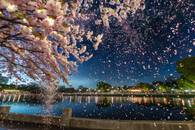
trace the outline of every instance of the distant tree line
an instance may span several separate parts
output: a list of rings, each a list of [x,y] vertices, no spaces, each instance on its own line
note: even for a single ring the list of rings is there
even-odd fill
[[[137,88],[141,89],[145,91],[151,91],[166,92],[170,92],[173,90],[181,90],[179,91],[195,89],[195,57],[190,57],[179,61],[176,64],[176,69],[179,74],[180,72],[180,76],[177,80],[173,77],[168,77],[166,81],[155,81],[152,83],[151,84],[147,83],[139,83],[132,88]],[[40,93],[44,90],[43,89],[38,83],[34,82],[27,84],[22,84],[18,85],[12,84],[8,84],[9,78],[6,77],[1,74],[0,75],[0,91],[4,90],[5,89],[19,90],[22,91],[28,91],[32,93]],[[102,92],[109,92],[113,89],[116,89],[120,91],[124,91],[132,87],[133,86],[129,86],[125,85],[121,87],[121,86],[116,87],[112,87],[112,85],[104,81],[99,81],[96,86],[96,90]],[[73,87],[59,86],[58,90],[56,91],[61,92],[71,93],[78,92],[88,92],[89,90],[90,89],[81,85],[76,89]],[[94,92],[93,88],[89,91]]]
[[[181,76],[177,79],[173,77],[168,77],[167,80],[163,81],[155,81],[152,83],[151,84],[147,83],[138,83],[137,85],[133,86],[133,88],[137,88],[141,89],[145,91],[151,91],[166,92],[170,92],[173,90],[182,90],[180,91],[186,90],[190,90],[195,89],[195,57],[190,57],[186,58],[177,62],[176,65],[176,69],[178,73],[180,73]],[[111,90],[112,90],[112,86],[110,84],[103,81],[101,81],[97,83],[96,89],[102,92],[107,92]],[[119,90],[121,89],[126,90],[132,87],[132,86],[130,86],[124,85],[123,87],[115,87],[116,90],[116,88]]]

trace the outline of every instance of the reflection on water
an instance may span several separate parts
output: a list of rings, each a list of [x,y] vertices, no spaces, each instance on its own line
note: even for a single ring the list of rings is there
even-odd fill
[[[103,99],[99,100],[96,104],[97,107],[110,107],[111,105],[111,101],[107,99],[109,98],[105,97]]]
[[[73,116],[76,117],[96,118],[111,119],[118,119],[129,120],[127,119],[136,120],[192,120],[195,116],[195,98],[180,98],[158,97],[136,97],[132,96],[128,97],[117,97],[85,96],[64,96],[61,101],[56,102],[53,106],[53,109],[51,110],[51,114],[56,115],[61,115],[64,108],[73,108]],[[19,102],[14,103],[8,101],[4,103],[2,99],[2,105],[11,105],[11,112],[19,113],[32,114],[40,115],[41,114],[46,114],[44,110],[46,110],[42,104],[35,103],[25,102],[25,98]]]

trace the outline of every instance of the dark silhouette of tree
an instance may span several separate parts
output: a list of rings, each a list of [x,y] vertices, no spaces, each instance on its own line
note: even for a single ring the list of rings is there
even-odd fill
[[[195,57],[189,57],[187,58],[186,58],[177,62],[177,69],[176,67],[177,71],[181,74],[181,76],[178,80],[178,82],[177,82],[180,89],[194,89],[195,87]]]
[[[126,85],[124,85],[123,88],[125,90],[127,90],[129,87]]]
[[[83,86],[84,85],[80,85],[78,88],[79,92],[87,92],[88,88]]]
[[[110,84],[103,81],[99,81],[101,82],[98,82],[96,86],[97,90],[100,90],[102,92],[106,92],[110,91],[110,90],[112,87]]]
[[[107,100],[109,99],[105,97],[104,98],[96,103],[96,106],[99,108],[104,108],[112,106],[111,105],[111,101]]]
[[[181,74],[187,77],[191,76],[195,76],[195,57],[188,57],[190,58],[186,58],[177,62],[176,65],[177,63],[177,71]]]
[[[138,88],[142,89],[146,91],[153,90],[154,89],[152,85],[147,83],[140,83],[135,86],[140,87]]]
[[[168,77],[165,82],[166,83],[164,83],[166,87],[167,85],[167,87],[169,90],[174,89],[178,89],[178,86],[177,79],[171,76],[172,77]]]

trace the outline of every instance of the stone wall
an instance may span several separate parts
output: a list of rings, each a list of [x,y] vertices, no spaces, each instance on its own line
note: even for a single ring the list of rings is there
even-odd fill
[[[76,128],[94,129],[107,130],[195,130],[195,122],[191,122],[185,121],[187,122],[177,121],[179,122],[175,121],[126,121],[108,120],[102,120],[86,119],[76,118],[72,118],[71,121],[71,125],[69,126]]]

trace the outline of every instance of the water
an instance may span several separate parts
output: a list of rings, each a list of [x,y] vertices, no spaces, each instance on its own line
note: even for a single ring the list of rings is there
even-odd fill
[[[1,105],[6,105],[11,106],[11,112],[24,114],[41,115],[48,115],[48,114],[56,116],[60,116],[64,108],[72,108],[73,112],[73,117],[80,117],[89,118],[104,119],[137,120],[192,120],[194,116],[195,112],[195,98],[174,98],[140,97],[111,97],[79,96],[67,96],[63,97],[62,101],[55,102],[52,107],[49,114],[48,112],[43,104],[39,103],[35,103],[25,102],[25,99],[23,99],[19,102],[14,103],[12,102],[1,103]]]

